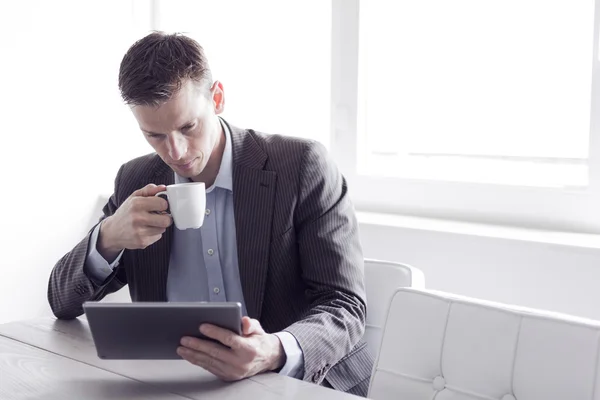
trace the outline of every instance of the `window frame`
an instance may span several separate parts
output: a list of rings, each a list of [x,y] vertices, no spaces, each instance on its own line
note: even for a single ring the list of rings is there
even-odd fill
[[[357,171],[358,159],[358,110],[359,20],[360,0],[332,0],[332,39],[331,110],[331,152],[340,169],[349,182],[350,190],[356,209],[362,211],[382,212],[487,223],[523,226],[534,228],[600,233],[600,63],[599,56],[600,0],[595,0],[590,128],[588,169],[589,167],[589,185],[584,188],[552,188],[396,178],[381,178],[359,175]]]

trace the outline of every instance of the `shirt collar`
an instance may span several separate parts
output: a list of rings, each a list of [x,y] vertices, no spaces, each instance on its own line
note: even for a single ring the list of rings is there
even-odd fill
[[[233,187],[232,180],[232,152],[231,133],[227,125],[220,121],[223,129],[226,142],[219,170],[214,183],[212,186],[206,189],[207,192],[211,192],[216,186],[227,190],[232,191]],[[184,183],[189,182],[189,180],[175,173],[175,183]]]

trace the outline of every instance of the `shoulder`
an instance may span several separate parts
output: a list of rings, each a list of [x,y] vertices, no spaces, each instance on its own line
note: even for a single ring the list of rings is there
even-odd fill
[[[155,176],[157,168],[164,164],[160,158],[156,153],[151,153],[146,155],[133,159],[122,165],[120,172],[122,179],[126,178],[140,181]]]
[[[266,154],[268,158],[267,169],[279,170],[283,168],[288,169],[296,169],[296,171],[307,164],[315,164],[327,165],[332,164],[326,148],[319,142],[314,140],[277,134],[269,134],[252,130],[247,130],[248,134],[253,138]]]
[[[156,153],[152,153],[131,160],[122,165],[115,180],[115,192],[118,192],[120,200],[123,200],[136,190],[145,186],[150,183],[160,184],[165,182],[157,182],[156,180],[158,173],[168,167],[160,158]]]

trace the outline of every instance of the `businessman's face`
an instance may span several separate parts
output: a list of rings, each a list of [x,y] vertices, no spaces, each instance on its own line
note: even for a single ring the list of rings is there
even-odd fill
[[[182,83],[181,89],[170,99],[159,106],[132,106],[132,111],[146,139],[165,163],[169,165],[177,174],[187,178],[194,178],[207,173],[211,169],[216,167],[215,176],[219,166],[221,156],[219,152],[222,133],[222,129],[217,115],[223,111],[224,105],[224,94],[222,84],[217,81],[209,88],[204,85],[189,81]],[[210,164],[209,161],[214,152],[215,156]]]

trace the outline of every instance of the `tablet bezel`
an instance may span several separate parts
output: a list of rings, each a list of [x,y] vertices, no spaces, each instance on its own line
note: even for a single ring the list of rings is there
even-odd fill
[[[85,302],[83,306],[99,359],[140,359],[151,360],[182,359],[176,352],[181,336],[191,336],[206,339],[199,331],[199,326],[205,322],[228,329],[239,335],[241,334],[241,304],[237,302],[149,302],[119,303]]]

